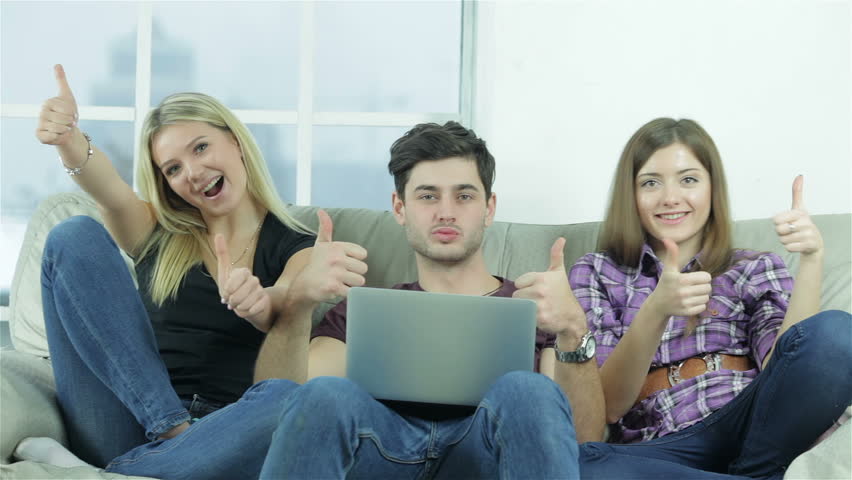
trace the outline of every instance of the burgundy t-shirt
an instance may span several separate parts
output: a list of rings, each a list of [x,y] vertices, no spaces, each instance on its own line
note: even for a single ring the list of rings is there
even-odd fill
[[[327,312],[323,319],[312,331],[311,339],[322,336],[334,338],[346,343],[346,323],[347,303],[345,299]],[[535,351],[534,370],[538,372],[542,349],[555,347],[556,336],[537,329]],[[491,296],[497,297],[511,297],[516,288],[513,282],[496,276],[494,277],[502,281],[502,287]],[[396,285],[391,288],[412,291],[424,291],[417,281],[413,283],[401,284]]]

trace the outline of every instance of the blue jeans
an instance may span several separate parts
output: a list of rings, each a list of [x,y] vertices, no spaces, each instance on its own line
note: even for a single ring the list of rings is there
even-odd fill
[[[113,239],[101,224],[88,217],[73,217],[56,226],[47,237],[42,266],[42,297],[46,330],[56,382],[58,403],[62,411],[72,450],[85,461],[114,472],[168,479],[257,478],[282,408],[282,400],[297,384],[283,380],[269,380],[252,385],[240,400],[203,417],[174,439],[162,441],[156,437],[191,419],[188,407],[196,417],[213,410],[198,399],[180,399],[171,385],[168,373],[159,355],[152,327],[138,291]]]
[[[557,385],[545,376],[527,372],[512,372],[501,377],[494,383],[472,415],[448,420],[435,421],[401,414],[378,401],[357,385],[345,378],[319,377],[303,385],[288,398],[261,474],[266,479],[297,478],[502,478],[546,479],[578,478],[578,451],[570,408],[567,400]]]
[[[778,341],[767,367],[732,401],[700,422],[679,432],[649,441],[621,445],[598,443],[586,443],[581,446],[580,466],[582,477],[588,479],[632,478],[684,478],[707,479],[740,477],[755,478],[782,478],[785,470],[795,458],[806,450],[842,413],[852,402],[852,316],[842,311],[826,311],[804,320],[790,328]]]

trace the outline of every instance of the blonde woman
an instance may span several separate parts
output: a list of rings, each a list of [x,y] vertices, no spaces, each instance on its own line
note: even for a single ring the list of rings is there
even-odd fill
[[[719,153],[711,137],[696,121],[660,118],[643,125],[628,141],[615,173],[611,201],[599,238],[599,253],[587,254],[576,262],[569,275],[576,297],[585,310],[589,326],[597,339],[597,354],[612,442],[624,445],[585,443],[580,471],[588,478],[612,476],[667,478],[716,478],[717,473],[760,478],[780,477],[791,461],[813,443],[852,401],[852,322],[848,313],[836,311],[819,313],[823,244],[819,230],[803,208],[801,176],[793,183],[792,208],[774,217],[775,231],[787,251],[799,253],[800,262],[795,284],[781,258],[774,254],[734,249],[725,177]]]
[[[109,160],[77,126],[77,106],[61,65],[54,67],[60,95],[45,101],[35,136],[43,143],[56,146],[67,173],[96,201],[104,219],[104,226],[88,217],[74,217],[52,229],[45,246],[42,275],[44,315],[60,405],[64,415],[72,451],[87,462],[114,472],[163,478],[257,478],[284,398],[297,384],[289,380],[267,380],[253,384],[252,369],[267,330],[274,329],[307,346],[310,324],[289,322],[285,306],[289,290],[307,264],[317,262],[314,235],[288,215],[274,189],[262,155],[247,128],[226,108],[209,96],[190,92],[170,96],[148,114],[142,129],[138,171],[141,199],[119,176]],[[298,347],[291,356],[282,353],[280,373],[294,381],[303,381],[307,368]],[[19,446],[19,457],[59,462],[42,451],[36,440]],[[364,257],[350,261],[349,284],[363,284]],[[139,287],[138,292],[120,256],[119,247],[134,258]],[[322,252],[333,250],[326,241]]]

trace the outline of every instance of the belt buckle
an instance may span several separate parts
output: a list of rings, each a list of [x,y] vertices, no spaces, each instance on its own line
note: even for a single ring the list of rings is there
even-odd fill
[[[680,374],[681,369],[686,360],[684,360],[676,364],[671,364],[668,368],[668,372],[667,376],[671,387],[682,381]]]
[[[717,371],[722,368],[722,359],[720,353],[710,353],[703,356],[702,359],[705,363],[707,372]]]
[[[722,367],[722,359],[720,354],[716,353],[708,353],[701,357],[697,357],[703,360],[706,366],[706,372],[719,371]],[[685,362],[690,359],[686,359],[676,364],[673,364],[668,367],[668,378],[670,386],[674,386],[684,380],[681,377],[681,369]]]

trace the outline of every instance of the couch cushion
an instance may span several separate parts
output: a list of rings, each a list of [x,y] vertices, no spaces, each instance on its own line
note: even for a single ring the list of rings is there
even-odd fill
[[[132,480],[137,479],[139,480],[150,479],[150,477],[127,476],[115,473],[110,473],[91,467],[80,467],[66,468],[45,464],[28,461],[24,462],[19,462],[9,465],[0,465],[0,478],[5,478],[43,480],[51,479],[64,480]]]
[[[98,215],[95,205],[88,197],[77,194],[60,194],[50,197],[42,202],[34,213],[27,226],[20,254],[18,258],[11,288],[10,303],[11,313],[9,323],[13,346],[18,350],[45,357],[49,355],[46,341],[42,311],[40,279],[42,253],[46,237],[52,227],[71,215]]]
[[[12,453],[20,440],[26,437],[35,436],[50,437],[67,446],[66,434],[55,398],[55,386],[50,362],[44,358],[18,351],[1,351],[0,356],[0,412],[0,463],[10,463]]]

